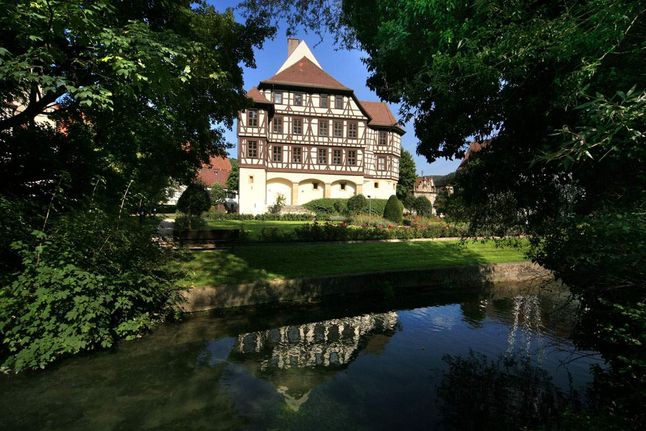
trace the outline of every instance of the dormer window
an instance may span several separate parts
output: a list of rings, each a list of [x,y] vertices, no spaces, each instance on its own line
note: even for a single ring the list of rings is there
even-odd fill
[[[258,127],[258,110],[256,109],[249,109],[247,112],[247,123],[248,127]]]
[[[293,102],[294,106],[303,106],[303,102],[304,98],[303,93],[294,93],[293,98]]]

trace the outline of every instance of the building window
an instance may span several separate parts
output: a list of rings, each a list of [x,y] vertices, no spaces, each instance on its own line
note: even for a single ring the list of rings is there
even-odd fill
[[[329,134],[329,121],[320,119],[318,121],[318,135],[321,136],[328,136]]]
[[[346,184],[347,183],[344,182],[340,183],[340,188],[341,190],[345,190],[346,188]]]
[[[340,165],[342,161],[342,151],[339,149],[335,149],[333,150],[332,159],[332,164],[336,165]]]
[[[278,92],[273,94],[273,102],[276,104],[282,104],[283,94],[282,92]]]
[[[329,104],[329,96],[326,94],[321,94],[320,96],[319,103],[319,107],[324,108],[328,108]]]
[[[248,152],[247,157],[250,158],[254,159],[258,157],[258,145],[257,141],[248,141]]]
[[[377,170],[380,171],[385,171],[386,169],[386,158],[384,157],[378,157],[377,160]]]
[[[303,119],[301,118],[295,118],[293,119],[292,128],[292,133],[295,135],[302,135],[303,131]]]
[[[387,132],[385,131],[379,131],[378,140],[378,145],[381,146],[386,146],[387,144]]]
[[[295,163],[301,163],[302,161],[302,148],[300,147],[293,147],[292,158],[292,162]]]
[[[273,127],[273,132],[276,133],[282,134],[283,132],[283,117],[277,116],[273,119],[272,125]]]
[[[343,96],[335,96],[335,109],[343,109]]]
[[[379,182],[375,182],[374,184],[374,188],[376,189],[379,188]]]
[[[349,139],[356,139],[358,134],[358,123],[355,121],[349,121],[348,124],[348,130],[347,135]]]
[[[304,97],[303,93],[294,93],[294,103],[292,103],[296,106],[303,106],[303,103]]]
[[[254,109],[249,109],[247,112],[247,125],[250,127],[258,127],[258,110]]]
[[[314,182],[313,185],[313,189],[316,190],[318,189],[318,183]]]
[[[323,148],[319,148],[318,151],[318,163],[321,164],[326,164],[328,163],[327,158],[327,149]]]
[[[343,121],[333,121],[333,136],[336,137],[343,137]]]
[[[356,166],[357,160],[357,151],[355,150],[348,150],[347,153],[347,161],[348,165],[352,166]]]
[[[282,146],[273,146],[273,156],[272,160],[275,162],[282,162],[282,158],[283,148]]]

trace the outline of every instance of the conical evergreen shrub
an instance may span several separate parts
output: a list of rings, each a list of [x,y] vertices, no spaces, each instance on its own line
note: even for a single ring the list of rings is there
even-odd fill
[[[383,217],[388,220],[401,225],[403,218],[403,205],[395,195],[391,195],[386,204],[384,211]]]

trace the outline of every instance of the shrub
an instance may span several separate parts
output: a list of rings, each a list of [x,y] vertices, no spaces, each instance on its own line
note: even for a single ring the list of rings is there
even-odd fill
[[[156,220],[142,224],[94,209],[79,211],[52,221],[48,233],[34,231],[37,246],[28,245],[25,241],[18,241],[14,244],[22,259],[22,270],[4,281],[0,294],[0,352],[3,358],[2,368],[17,372],[27,369],[41,368],[61,357],[92,350],[109,348],[120,338],[130,339],[136,337],[172,312],[171,307],[176,297],[173,274],[168,270],[169,251],[159,247],[153,239],[156,228]]]
[[[398,224],[401,224],[403,219],[403,206],[399,200],[395,195],[391,195],[386,204],[383,214],[384,218]]]
[[[323,198],[319,199],[313,200],[303,205],[307,209],[313,212],[318,216],[323,216],[336,214],[340,216],[346,207],[347,199],[329,198]]]
[[[413,208],[418,215],[423,216],[432,216],[432,205],[430,201],[426,198],[422,196],[418,196],[420,197],[415,198],[413,204]]]
[[[285,206],[286,200],[285,196],[281,194],[277,194],[276,202],[269,208],[269,213],[275,215],[279,214],[282,208]]]
[[[362,194],[358,194],[348,199],[347,204],[347,209],[350,214],[356,214],[360,212],[365,210],[368,206],[366,198]]]
[[[355,226],[362,227],[376,226],[381,227],[386,227],[390,222],[386,220],[382,217],[369,214],[359,214],[353,217],[352,216],[351,224]]]
[[[179,211],[191,216],[195,215],[200,216],[202,212],[208,211],[211,205],[211,200],[208,192],[203,184],[198,182],[189,184],[178,200],[176,206]]]

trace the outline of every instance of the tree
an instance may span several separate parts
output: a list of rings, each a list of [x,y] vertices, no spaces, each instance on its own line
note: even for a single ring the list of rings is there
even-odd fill
[[[448,191],[446,187],[442,187],[438,192],[434,204],[435,208],[438,215],[446,215],[448,211],[449,201],[450,197]]]
[[[589,336],[586,345],[601,350],[612,365],[612,393],[626,395],[605,405],[612,416],[632,415],[634,427],[645,426],[646,420],[640,410],[641,396],[646,388],[646,363],[638,350],[646,341],[642,328],[646,309],[644,246],[646,203],[646,121],[646,82],[642,74],[646,67],[646,9],[642,3],[626,0],[549,1],[531,2],[500,0],[482,2],[357,1],[343,1],[344,19],[367,54],[368,85],[387,101],[401,103],[408,118],[414,118],[419,152],[431,161],[441,157],[462,157],[466,142],[473,139],[488,143],[472,154],[456,176],[456,194],[473,234],[503,235],[510,232],[521,232],[531,236],[534,259],[552,270],[569,285],[583,303],[580,319]],[[621,264],[611,265],[620,256]]]
[[[403,220],[403,205],[395,195],[391,195],[385,205],[383,217],[388,220],[398,224],[401,224]]]
[[[415,163],[411,154],[402,148],[399,166],[399,178],[397,186],[397,197],[403,201],[408,196],[412,195],[414,189],[417,176]]]
[[[417,215],[424,216],[431,216],[433,207],[430,201],[426,197],[420,196],[416,198],[415,197],[413,207]]]
[[[185,183],[194,178],[196,169],[212,155],[225,154],[224,128],[232,125],[238,110],[247,106],[240,64],[253,65],[253,49],[274,31],[261,16],[242,24],[236,23],[231,10],[221,14],[202,0],[133,1],[37,0],[27,2],[0,0],[0,144],[0,212],[13,220],[2,224],[0,288],[0,367],[15,370],[43,367],[63,356],[112,346],[120,337],[134,338],[173,311],[174,276],[168,267],[169,252],[155,240],[157,220],[132,221],[130,211],[157,203],[169,182]]]
[[[0,184],[0,193],[48,194],[64,168],[71,178],[67,190],[77,195],[92,192],[92,182],[83,178],[102,177],[108,185],[102,194],[118,202],[128,184],[130,197],[140,193],[154,201],[171,177],[183,183],[191,179],[195,170],[212,155],[224,153],[223,126],[231,126],[237,111],[248,104],[242,88],[242,72],[238,63],[253,65],[253,50],[272,32],[257,18],[244,26],[236,23],[231,12],[218,13],[203,1],[132,2],[39,0],[27,3],[2,0],[0,47],[0,140],[3,157],[0,164],[8,179]],[[64,136],[53,140],[38,138],[46,154],[52,153],[53,158],[42,157],[31,151],[33,135],[47,128],[34,120],[47,111],[63,125]],[[75,168],[60,166],[70,154],[56,150],[59,140],[75,142],[80,151],[74,158],[81,163]],[[24,105],[24,110],[14,110],[15,103]]]
[[[226,200],[227,195],[225,190],[219,183],[214,183],[211,187],[210,194],[211,204],[214,205],[224,204]]]
[[[178,200],[176,206],[178,210],[188,215],[189,217],[194,216],[199,216],[210,208],[211,204],[211,200],[208,192],[203,184],[199,182],[194,182],[189,184]]]
[[[229,159],[232,167],[232,169],[228,177],[226,182],[226,186],[227,190],[232,191],[238,191],[239,185],[239,167],[237,159]]]

